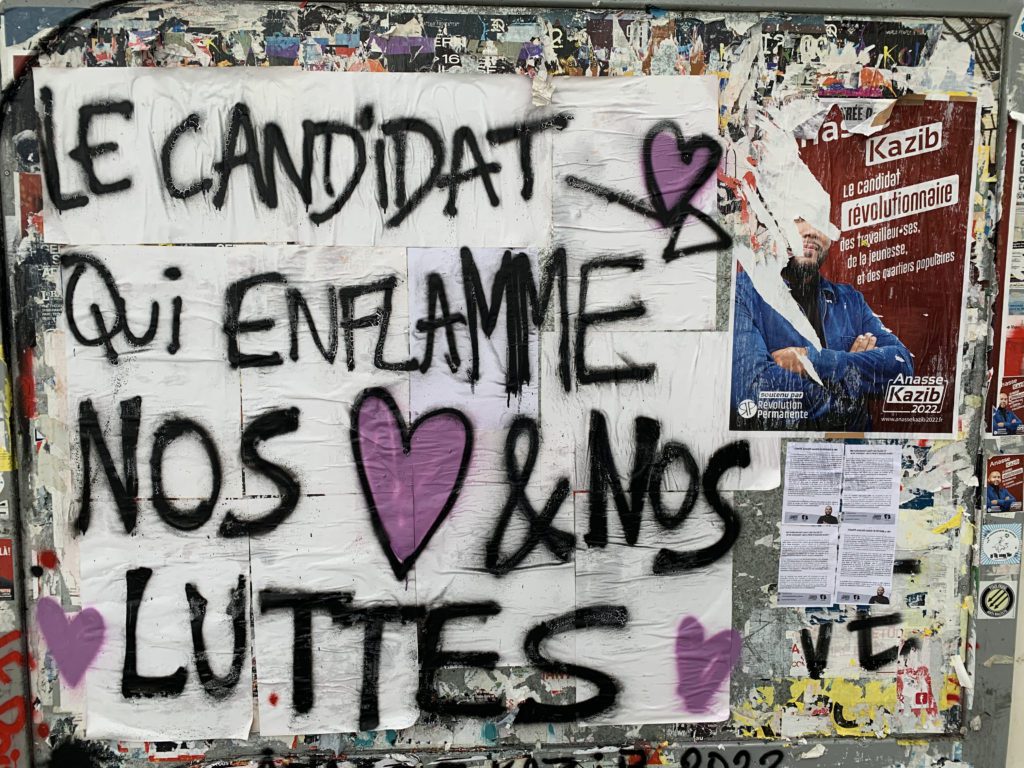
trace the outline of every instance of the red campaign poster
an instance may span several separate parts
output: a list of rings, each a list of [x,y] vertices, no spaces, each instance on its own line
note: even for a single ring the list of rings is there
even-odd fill
[[[1024,510],[1024,456],[1018,455],[993,456],[989,459],[986,473],[985,508],[988,512],[1018,512]]]
[[[34,233],[42,237],[43,233],[42,212],[42,190],[41,175],[34,173],[18,173],[19,209],[21,226],[20,231],[22,238]]]
[[[986,419],[986,429],[989,433],[1006,434],[1007,415],[1004,410],[1009,407],[1009,391],[1001,390],[1004,325],[1006,321],[1006,296],[1009,285],[1010,262],[1013,251],[1013,242],[1011,230],[1015,210],[1014,199],[1018,175],[1014,170],[1017,166],[1018,122],[1010,118],[1007,129],[1005,164],[1001,200],[1001,213],[997,226],[994,278],[997,287],[993,311],[993,342],[990,350],[985,413],[992,415]],[[1024,386],[1015,398],[1018,406],[1024,397]]]
[[[1024,412],[1024,182],[1024,153],[1022,147],[1024,133],[1014,119],[1008,132],[1007,153],[1008,171],[1005,175],[1001,211],[998,232],[997,277],[1000,281],[995,307],[994,352],[998,351],[993,372],[997,384],[995,402],[989,403],[991,417],[986,425],[994,436],[1024,434],[1024,423],[1020,417]]]
[[[12,539],[6,538],[0,539],[0,600],[13,600],[14,572],[13,549],[13,544]]]
[[[832,432],[933,437],[953,435],[956,427],[966,270],[971,240],[978,107],[973,100],[897,100],[874,116],[871,128],[844,122],[841,105],[832,103],[818,129],[798,133],[800,158],[827,195],[828,220],[818,222],[827,232],[798,217],[796,223],[804,245],[804,254],[792,255],[781,275],[822,344],[817,351],[758,294],[743,297],[738,283],[734,318],[732,428],[745,431]],[[779,362],[778,351],[805,349],[819,379]],[[786,402],[786,407],[764,406],[764,402]],[[796,287],[810,285],[799,297]],[[742,334],[735,318],[743,319]]]

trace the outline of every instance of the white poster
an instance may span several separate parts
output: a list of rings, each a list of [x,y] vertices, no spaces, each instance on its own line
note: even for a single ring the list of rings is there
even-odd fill
[[[872,526],[842,525],[840,533],[839,568],[836,587],[838,603],[849,603],[875,605],[890,605],[892,597],[892,583],[896,536],[895,526]]]
[[[787,444],[784,490],[782,511],[784,523],[809,525],[818,524],[838,525],[838,517],[843,488],[844,447],[843,443],[810,443],[792,442]]]
[[[846,446],[845,462],[843,468],[842,519],[844,523],[851,524],[895,526],[900,496],[902,445],[889,445],[851,444]]]
[[[803,525],[782,525],[781,530],[781,545],[778,580],[778,605],[787,607],[800,606],[827,606],[833,604],[838,556],[839,530],[837,525],[824,525],[811,527]]]
[[[432,273],[408,265],[425,257],[402,249],[115,247],[69,250],[63,254],[71,412],[89,415],[78,427],[88,436],[92,521],[83,535],[83,601],[99,610],[113,638],[87,679],[104,711],[88,721],[89,733],[220,737],[246,733],[251,719],[246,665],[228,697],[237,707],[208,717],[212,702],[193,666],[185,583],[194,583],[210,604],[205,635],[215,673],[227,675],[233,646],[226,604],[239,577],[251,579],[255,636],[244,640],[256,657],[261,730],[267,734],[408,727],[425,711],[419,682],[422,665],[443,663],[450,648],[506,665],[571,666],[597,689],[596,700],[578,710],[581,722],[708,721],[728,716],[728,673],[739,654],[739,637],[731,628],[731,547],[740,526],[728,490],[771,485],[778,444],[730,445],[708,408],[689,414],[672,403],[711,401],[725,370],[724,334],[652,332],[593,333],[587,353],[596,365],[611,365],[610,348],[629,348],[658,365],[658,378],[611,389],[561,385],[557,332],[533,330],[522,397],[506,391],[508,339],[479,329],[480,385],[470,386],[473,346],[462,324],[450,349],[443,325],[433,327],[433,356],[427,356],[434,273],[452,299],[447,313],[466,313],[463,265],[435,251]],[[151,698],[111,703],[121,689],[128,571],[154,569],[138,621],[140,670],[154,677],[187,670],[181,692],[165,680]],[[122,483],[125,433],[135,434],[139,512],[135,538],[126,531],[112,477]],[[505,252],[477,249],[472,259],[489,290]],[[152,632],[176,619],[180,648],[154,645]],[[638,447],[651,460],[639,497],[630,481]],[[389,477],[409,483],[423,510],[389,494]],[[432,626],[442,650],[424,660],[419,643]],[[167,717],[167,697],[189,700],[189,717]],[[544,641],[538,648],[526,643],[546,621]],[[579,311],[575,285],[568,293],[569,314]],[[404,431],[411,451],[394,450]],[[676,671],[668,676],[651,659]]]
[[[714,329],[716,208],[717,82],[714,78],[655,78],[633,83],[566,83],[550,107],[534,111],[520,80],[399,76],[307,78],[284,73],[111,74],[86,142],[118,141],[116,152],[74,151],[81,106],[100,99],[97,81],[49,71],[36,82],[42,115],[54,121],[47,236],[77,243],[61,250],[69,414],[74,428],[71,491],[83,560],[82,598],[111,638],[86,674],[88,735],[109,738],[245,737],[252,721],[250,656],[255,659],[259,730],[268,735],[406,728],[427,715],[500,719],[514,713],[516,722],[650,723],[723,721],[729,717],[729,680],[742,648],[732,624],[732,549],[745,525],[730,492],[777,487],[780,445],[775,438],[732,439],[717,407],[728,373],[727,334]],[[279,125],[294,159],[302,156],[295,126],[331,117],[365,134],[368,169],[336,216],[315,225],[308,212],[324,205],[324,133],[305,146],[316,189],[310,209],[277,153],[278,207],[269,206],[265,152]],[[403,222],[392,225],[397,179],[424,173],[422,146],[398,157],[388,126],[415,113],[420,136],[442,134],[448,186],[435,179]],[[212,174],[213,187],[171,199],[158,143],[193,109],[201,121],[177,132],[170,165],[175,185]],[[570,682],[558,696],[524,687],[496,669],[529,668]],[[333,243],[336,247],[257,244],[157,247],[142,242],[244,240]],[[528,191],[519,140],[501,140],[508,125],[533,126]],[[612,164],[607,117],[618,109],[629,129]],[[246,103],[260,150],[230,137]],[[343,154],[335,145],[330,185],[341,195]],[[133,180],[124,191],[92,192],[122,174]],[[53,211],[57,190],[65,202],[80,193],[89,200]],[[233,145],[237,166],[228,174],[222,154]],[[443,212],[455,184],[458,213]],[[135,643],[137,671],[123,662]]]

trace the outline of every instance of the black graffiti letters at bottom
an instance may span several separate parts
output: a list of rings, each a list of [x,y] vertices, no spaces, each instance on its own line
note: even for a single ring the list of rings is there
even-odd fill
[[[246,660],[246,643],[248,620],[248,615],[246,599],[247,589],[245,575],[239,575],[237,585],[232,591],[226,614],[231,619],[233,634],[232,660],[228,673],[222,676],[217,675],[211,667],[203,631],[208,602],[199,591],[196,585],[189,583],[184,586],[189,606],[191,635],[193,643],[195,664],[200,681],[207,693],[215,699],[223,699],[229,696],[239,681],[243,664]]]
[[[614,706],[620,687],[614,678],[602,672],[575,664],[547,659],[541,651],[542,644],[551,637],[568,631],[594,628],[625,629],[629,617],[628,610],[623,606],[599,605],[577,609],[540,624],[527,633],[524,643],[525,653],[530,662],[543,671],[553,674],[574,676],[593,684],[598,690],[594,696],[570,705],[544,704],[530,697],[521,703],[515,721],[523,723],[546,722],[569,722],[594,716]]]
[[[315,706],[313,614],[328,614],[337,627],[364,626],[363,670],[359,704],[360,730],[373,730],[379,723],[379,676],[382,663],[383,635],[388,625],[416,622],[419,672],[416,700],[421,710],[431,714],[472,717],[497,717],[505,711],[504,700],[496,696],[476,696],[471,699],[457,699],[439,694],[437,687],[438,674],[446,667],[473,667],[493,671],[501,659],[495,651],[457,651],[444,648],[444,630],[451,622],[471,620],[484,621],[501,613],[501,606],[492,601],[472,603],[449,603],[428,607],[412,605],[402,606],[361,605],[354,602],[352,592],[307,592],[266,589],[259,592],[260,612],[291,611],[293,619],[292,710],[306,714]],[[579,609],[539,624],[526,633],[523,646],[526,657],[540,670],[556,674],[574,676],[597,686],[597,694],[580,702],[562,705],[544,704],[528,699],[520,704],[516,720],[522,722],[566,722],[597,714],[615,705],[620,686],[611,674],[584,666],[550,659],[542,652],[542,644],[551,637],[570,631],[598,628],[619,630],[625,628],[629,617],[625,606],[599,605]]]
[[[328,612],[336,617],[340,617],[346,605],[352,601],[353,594],[349,592],[325,592],[311,593],[296,591],[288,592],[268,589],[260,591],[260,610],[262,614],[279,610],[291,610],[293,615],[292,667],[293,671],[292,706],[296,713],[308,713],[314,705],[314,681],[312,619],[314,612]]]
[[[122,675],[122,694],[125,699],[161,696],[175,696],[181,694],[187,681],[187,670],[180,666],[170,674],[158,676],[144,676],[138,673],[137,654],[137,631],[139,612],[146,587],[153,573],[152,569],[143,567],[128,571],[126,575],[127,590],[126,594],[125,651]]]
[[[208,695],[217,700],[226,699],[237,686],[241,676],[242,665],[248,661],[247,645],[248,609],[246,597],[248,593],[245,575],[239,575],[236,587],[231,590],[226,612],[232,623],[233,637],[231,664],[226,674],[218,675],[212,670],[204,634],[204,626],[208,602],[195,584],[187,583],[184,588],[188,609],[194,661],[200,682]],[[143,675],[138,672],[138,635],[139,613],[147,586],[153,574],[153,569],[141,567],[129,570],[126,574],[125,654],[122,675],[122,694],[126,699],[162,696],[177,696],[183,692],[188,678],[187,670],[180,666],[168,675]]]
[[[826,622],[819,625],[816,644],[812,639],[810,630],[804,627],[800,631],[801,647],[805,656],[809,676],[813,679],[821,679],[823,672],[827,665],[829,654],[832,632],[832,622]]]
[[[442,649],[442,634],[446,623],[455,620],[473,618],[484,619],[501,613],[501,607],[495,602],[458,603],[441,606],[429,610],[419,628],[418,643],[420,662],[419,685],[417,693],[417,702],[424,711],[450,716],[477,717],[495,717],[504,711],[503,701],[496,696],[477,696],[471,701],[462,701],[437,694],[435,681],[438,673],[443,667],[475,667],[490,671],[495,669],[500,656],[496,652],[466,651],[451,651]]]
[[[751,753],[744,748],[731,753],[731,762],[723,755],[710,749],[706,749],[708,761],[704,761],[701,749],[696,747],[689,747],[682,754],[679,761],[680,768],[754,768],[755,765],[764,768],[777,768],[783,764],[785,753],[777,749],[769,750],[760,755],[756,764],[752,758]]]
[[[892,646],[878,653],[873,652],[872,630],[877,627],[891,626],[900,624],[903,616],[898,613],[879,616],[862,616],[846,625],[849,631],[858,633],[858,656],[860,665],[867,671],[875,671],[896,660],[900,652],[899,646]],[[904,649],[909,649],[918,646],[917,638],[910,637],[905,640]]]

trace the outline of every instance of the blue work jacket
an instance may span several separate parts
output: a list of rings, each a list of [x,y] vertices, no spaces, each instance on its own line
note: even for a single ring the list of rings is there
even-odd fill
[[[993,409],[992,424],[992,433],[995,435],[1016,435],[1022,424],[1021,420],[1011,410],[997,407]]]
[[[996,487],[991,485],[987,485],[987,501],[986,508],[990,511],[999,511],[1006,512],[1011,511],[1013,505],[1018,500],[1003,486]]]
[[[913,376],[913,364],[911,354],[895,335],[883,326],[860,292],[852,286],[820,279],[818,304],[825,341],[819,352],[785,319],[758,294],[747,274],[742,272],[736,278],[731,402],[733,428],[744,429],[866,431],[871,427],[866,399],[884,394],[888,384],[898,375]],[[740,404],[749,400],[757,404],[759,392],[800,393],[799,397],[789,401],[799,406],[786,411],[805,411],[805,416],[772,416],[761,411],[749,418],[742,418]],[[774,361],[770,353],[788,347],[805,347],[823,386],[806,376],[786,371]],[[848,352],[858,335],[872,333],[876,339],[876,348],[866,352]]]

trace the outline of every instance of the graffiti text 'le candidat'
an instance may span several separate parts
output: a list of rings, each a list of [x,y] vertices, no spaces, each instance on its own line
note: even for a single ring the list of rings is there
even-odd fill
[[[479,136],[470,126],[458,126],[446,134],[426,120],[411,116],[379,121],[372,105],[361,106],[350,121],[308,120],[284,128],[275,121],[258,122],[246,102],[236,102],[227,112],[225,142],[219,157],[208,166],[175,171],[176,154],[188,155],[187,142],[218,116],[190,113],[161,141],[159,150],[160,176],[166,195],[177,201],[208,193],[216,210],[225,208],[233,175],[245,176],[255,197],[268,210],[276,209],[285,195],[296,195],[312,224],[320,225],[339,215],[361,185],[370,185],[386,227],[398,227],[431,193],[445,196],[444,215],[457,216],[463,186],[479,184],[491,207],[501,204],[493,178],[503,171],[501,163],[487,157],[490,146],[516,145],[521,199],[530,201],[535,187],[533,139],[547,130],[564,130],[573,116],[566,113],[495,127]],[[54,112],[54,94],[48,86],[38,91],[42,108],[42,162],[49,199],[58,212],[88,206],[92,198],[138,191],[129,165],[111,168],[112,163],[104,163],[105,180],[98,175],[96,158],[120,151],[117,141],[90,142],[91,126],[113,120],[130,123],[137,113],[132,100],[90,102],[78,107],[75,131],[79,142],[63,157],[58,157],[54,137],[57,127]],[[87,189],[64,188],[61,169],[70,160],[80,167]],[[414,153],[418,156],[427,148],[430,167],[422,178],[409,178],[408,168]],[[332,152],[352,155],[351,167],[344,178],[333,178]],[[314,198],[330,200],[323,208],[314,207]]]

